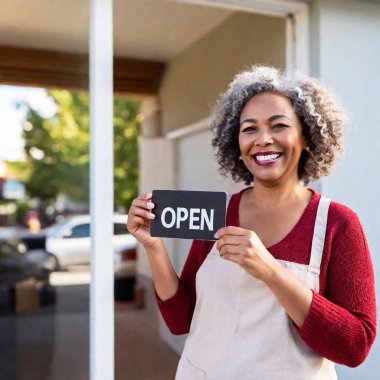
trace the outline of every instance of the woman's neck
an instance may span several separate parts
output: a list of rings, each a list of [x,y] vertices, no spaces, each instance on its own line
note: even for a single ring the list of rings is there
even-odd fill
[[[296,203],[302,200],[310,198],[310,194],[306,187],[305,187],[298,182],[296,183],[289,183],[273,186],[267,186],[261,183],[254,183],[254,187],[250,190],[246,192],[246,200],[254,207],[260,209],[266,209],[276,207],[276,208],[290,204],[294,202]]]

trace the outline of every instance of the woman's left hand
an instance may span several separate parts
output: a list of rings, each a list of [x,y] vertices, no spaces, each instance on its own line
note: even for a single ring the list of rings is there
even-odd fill
[[[271,255],[255,232],[235,226],[230,226],[219,229],[215,235],[218,239],[217,244],[217,248],[222,258],[233,262],[239,265],[254,277],[268,283],[277,269],[279,264],[275,258]]]

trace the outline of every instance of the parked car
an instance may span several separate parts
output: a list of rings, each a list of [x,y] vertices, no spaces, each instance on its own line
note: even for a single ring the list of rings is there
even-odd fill
[[[29,280],[34,288],[34,292],[39,306],[43,306],[55,303],[55,292],[49,281],[52,265],[51,256],[45,250],[32,250],[28,251],[26,246],[18,237],[10,235],[9,230],[5,231],[0,229],[0,314],[7,314],[15,311],[17,305],[21,304],[25,300],[17,299],[21,293],[16,291],[23,281]]]
[[[71,265],[82,264],[90,264],[90,258],[91,245],[90,234],[90,215],[79,215],[70,217],[55,225],[50,227],[46,232],[46,250],[55,256],[60,268],[64,269]],[[113,215],[114,234],[112,240],[112,246],[114,254],[115,277],[119,282],[123,279],[130,279],[135,277],[136,267],[136,256],[137,240],[126,230],[127,215]]]
[[[46,235],[43,230],[37,233],[32,233],[28,231],[23,231],[20,235],[20,239],[25,243],[29,250],[40,249],[46,250]]]
[[[25,232],[23,229],[10,227],[0,227],[0,251],[1,255],[0,268],[5,269],[6,266],[9,270],[8,264],[13,263],[17,267],[22,266],[26,268],[31,268],[38,279],[49,279],[51,273],[54,269],[56,265],[56,261],[53,255],[49,253],[43,248],[30,248],[28,244],[23,239]]]

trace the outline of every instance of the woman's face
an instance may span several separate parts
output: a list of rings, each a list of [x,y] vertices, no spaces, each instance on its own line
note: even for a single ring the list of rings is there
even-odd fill
[[[239,143],[241,155],[244,163],[247,168],[253,175],[255,181],[272,183],[284,180],[293,180],[298,182],[298,163],[303,149],[307,146],[306,141],[303,135],[300,120],[294,111],[290,101],[286,96],[272,92],[266,92],[254,96],[247,102],[240,115],[240,122]]]

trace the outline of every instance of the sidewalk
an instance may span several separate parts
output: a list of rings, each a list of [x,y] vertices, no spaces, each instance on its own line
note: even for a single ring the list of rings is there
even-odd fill
[[[9,316],[0,318],[0,348],[1,380],[89,380],[89,288],[87,283],[82,285],[57,286],[57,303],[55,307],[44,308],[33,314],[22,316]],[[115,303],[115,380],[173,380],[179,358],[158,336],[156,315],[146,310],[139,310],[131,303]]]
[[[115,312],[115,380],[173,380],[179,359],[178,355],[165,344],[158,335],[156,318],[150,316],[146,310],[136,310],[133,304],[126,304],[116,303]]]

